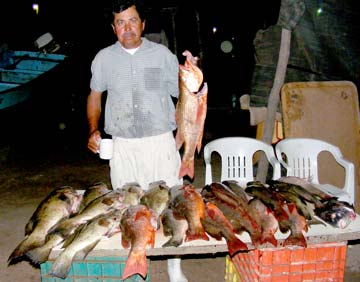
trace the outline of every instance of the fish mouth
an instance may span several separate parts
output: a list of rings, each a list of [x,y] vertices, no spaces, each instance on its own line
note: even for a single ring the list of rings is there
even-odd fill
[[[338,226],[340,229],[344,229],[345,228],[349,225],[351,221],[350,218],[346,219],[348,218],[343,218],[338,221]]]

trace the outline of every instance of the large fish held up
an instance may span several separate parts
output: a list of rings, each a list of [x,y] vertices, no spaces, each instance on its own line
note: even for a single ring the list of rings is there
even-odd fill
[[[186,58],[184,65],[180,65],[179,74],[179,86],[180,88],[179,99],[176,106],[176,122],[178,126],[176,136],[176,145],[178,150],[184,145],[184,149],[181,166],[179,174],[179,179],[186,175],[193,179],[194,175],[194,162],[195,150],[200,153],[207,109],[207,94],[208,92],[207,83],[204,83],[200,91],[199,90],[203,82],[203,73],[197,65],[198,58],[193,56],[189,51],[184,51],[183,54]]]

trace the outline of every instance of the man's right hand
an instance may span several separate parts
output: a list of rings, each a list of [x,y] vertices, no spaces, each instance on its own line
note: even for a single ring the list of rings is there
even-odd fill
[[[88,149],[92,151],[94,153],[99,153],[99,147],[101,139],[101,134],[99,130],[94,130],[90,135],[88,141],[88,146],[87,144]]]

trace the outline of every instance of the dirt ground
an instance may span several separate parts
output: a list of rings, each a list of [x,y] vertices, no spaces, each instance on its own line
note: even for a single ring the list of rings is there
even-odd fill
[[[15,247],[23,239],[25,225],[39,203],[53,188],[65,185],[69,185],[77,189],[83,189],[95,182],[102,181],[109,184],[108,162],[99,159],[96,155],[91,154],[85,147],[85,141],[82,140],[73,145],[62,142],[61,147],[54,142],[54,146],[44,145],[49,143],[49,139],[35,144],[31,143],[30,148],[25,149],[21,146],[1,146],[0,151],[0,191],[1,195],[0,208],[1,217],[0,226],[0,281],[10,281],[37,282],[41,281],[40,270],[32,267],[26,261],[7,267],[7,258]],[[211,254],[206,256],[188,256],[183,259],[183,269],[190,282],[206,282],[210,281],[219,282],[224,281],[225,271],[225,254]],[[360,248],[358,242],[350,242],[347,259],[345,274],[345,281],[349,282],[360,281],[360,259],[358,255]],[[158,282],[167,282],[166,261],[162,258],[152,259],[150,264],[151,276],[151,281]],[[204,182],[204,165],[203,160],[200,156],[196,161],[196,175],[194,183],[199,188]]]

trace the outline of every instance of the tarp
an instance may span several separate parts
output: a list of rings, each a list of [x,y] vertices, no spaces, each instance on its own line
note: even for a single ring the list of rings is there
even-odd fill
[[[269,94],[272,88],[278,59],[282,28],[291,29],[291,41],[290,56],[286,74],[285,82],[313,81],[325,81],[348,80],[353,82],[359,89],[360,77],[360,23],[358,19],[360,14],[356,7],[357,2],[353,0],[336,1],[332,0],[282,0],[278,23],[264,30],[259,30],[254,40],[254,44],[256,55],[256,63],[251,84],[251,106],[267,106]]]

